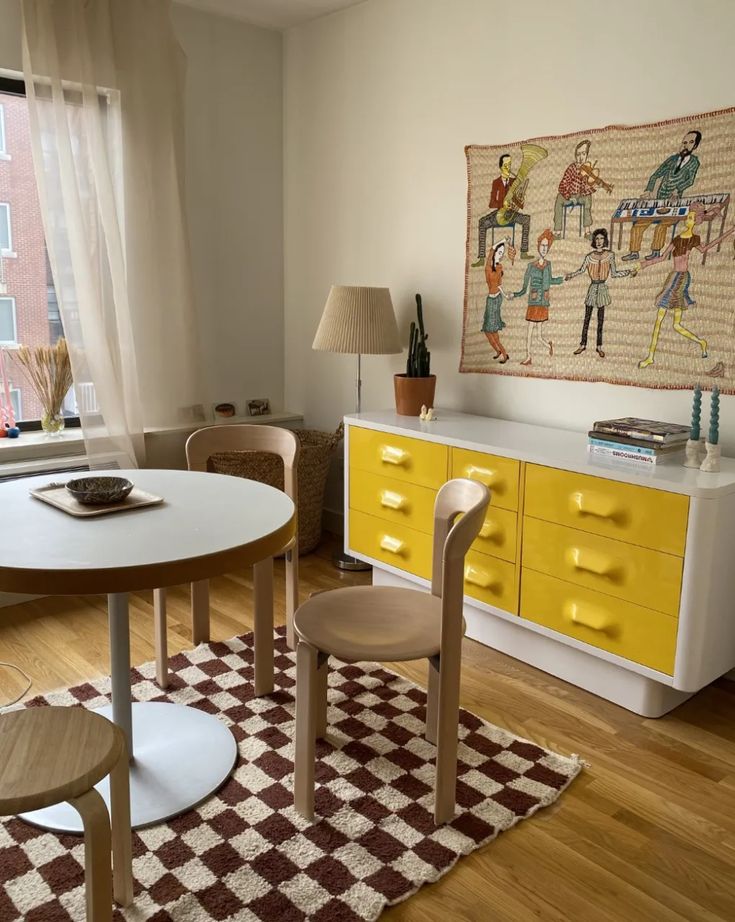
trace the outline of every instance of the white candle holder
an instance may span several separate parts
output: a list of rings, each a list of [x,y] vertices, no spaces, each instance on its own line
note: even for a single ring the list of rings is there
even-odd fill
[[[685,446],[685,455],[684,466],[688,468],[695,468],[699,469],[704,456],[701,452],[700,446],[701,444],[699,440],[688,439]]]
[[[700,470],[704,472],[720,472],[720,464],[721,450],[719,444],[714,444],[707,442],[705,443],[706,451],[706,455],[700,466]]]

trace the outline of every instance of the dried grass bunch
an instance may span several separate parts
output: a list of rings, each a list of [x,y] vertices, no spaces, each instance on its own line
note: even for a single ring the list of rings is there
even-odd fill
[[[24,369],[30,383],[46,414],[52,417],[60,414],[64,398],[73,382],[71,367],[67,344],[65,338],[60,338],[53,347],[44,345],[33,347],[21,346],[13,355]]]

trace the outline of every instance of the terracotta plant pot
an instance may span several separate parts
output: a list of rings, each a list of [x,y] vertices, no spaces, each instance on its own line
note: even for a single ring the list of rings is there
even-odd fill
[[[434,406],[434,401],[436,382],[436,376],[432,375],[425,377],[409,377],[405,374],[395,374],[394,379],[396,410],[397,414],[407,416],[420,416],[422,404],[428,408]]]

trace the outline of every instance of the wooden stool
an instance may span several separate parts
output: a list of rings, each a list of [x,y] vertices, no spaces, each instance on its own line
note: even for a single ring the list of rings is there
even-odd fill
[[[124,735],[118,727],[102,716],[78,707],[37,707],[0,715],[0,816],[36,810],[64,801],[73,805],[82,818],[84,828],[87,922],[111,922],[113,889],[115,899],[122,907],[131,904],[133,893],[128,760]],[[110,779],[112,826],[104,801],[93,786],[109,773]],[[110,870],[111,850],[113,857],[113,876]]]
[[[461,654],[464,563],[465,554],[482,527],[491,493],[484,484],[462,478],[446,482],[437,495],[434,513],[433,569],[431,592],[385,586],[361,586],[316,593],[296,611],[293,624],[298,638],[294,775],[294,803],[297,811],[308,820],[314,818],[315,739],[325,737],[327,725],[328,656],[333,655],[345,662],[369,661],[390,662],[427,658],[429,662],[426,738],[437,745],[434,818],[437,825],[450,821],[455,812]]]

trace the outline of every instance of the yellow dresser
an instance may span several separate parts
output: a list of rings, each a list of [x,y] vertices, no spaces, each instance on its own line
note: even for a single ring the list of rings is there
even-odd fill
[[[712,679],[735,666],[735,568],[724,549],[735,543],[735,462],[725,475],[704,475],[673,464],[641,469],[622,462],[603,464],[586,454],[586,436],[441,410],[437,422],[425,423],[386,412],[346,419],[348,434],[347,546],[350,552],[374,564],[374,581],[429,583],[431,579],[433,508],[437,490],[450,478],[465,477],[486,483],[492,494],[484,525],[464,560],[465,614],[469,635],[648,716],[659,716]]]

